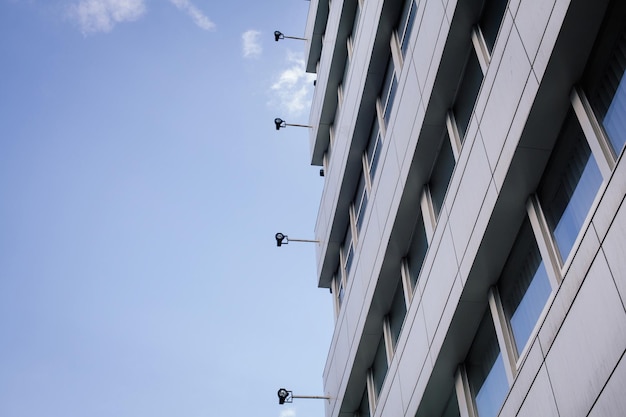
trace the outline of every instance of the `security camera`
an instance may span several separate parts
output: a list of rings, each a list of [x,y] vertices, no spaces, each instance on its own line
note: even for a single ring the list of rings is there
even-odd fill
[[[276,129],[276,130],[280,130],[281,127],[285,127],[285,121],[280,118],[275,118],[274,121]]]
[[[280,248],[283,243],[283,239],[284,240],[288,237],[281,233],[276,233],[275,238],[277,242],[277,246]],[[287,243],[286,241],[285,244]]]
[[[279,404],[282,405],[286,403],[287,402],[291,402],[290,400],[290,396],[291,392],[283,388],[280,388],[277,393],[279,400]]]

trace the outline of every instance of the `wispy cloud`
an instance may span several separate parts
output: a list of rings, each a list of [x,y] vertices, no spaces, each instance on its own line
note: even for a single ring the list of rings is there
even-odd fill
[[[178,9],[183,11],[187,13],[192,19],[196,25],[202,29],[207,30],[214,30],[216,26],[199,8],[192,4],[190,0],[170,0],[171,3],[175,5]]]
[[[301,54],[288,53],[287,62],[288,67],[280,73],[276,80],[271,86],[271,94],[270,105],[274,106],[278,105],[281,111],[285,111],[291,116],[301,115],[306,108],[310,105],[310,93],[312,89],[312,84],[315,79],[315,74],[310,74],[305,72],[305,61]]]
[[[281,417],[295,417],[296,415],[296,413],[294,409],[288,408],[286,409],[281,411],[280,416]]]
[[[242,34],[243,50],[243,58],[255,58],[260,56],[262,52],[262,47],[259,41],[260,32],[255,30],[248,30]]]
[[[100,32],[109,32],[118,23],[132,21],[136,20],[144,14],[146,9],[144,0],[80,0],[79,2],[69,6],[68,12],[69,16],[79,24],[81,31],[85,34]]]

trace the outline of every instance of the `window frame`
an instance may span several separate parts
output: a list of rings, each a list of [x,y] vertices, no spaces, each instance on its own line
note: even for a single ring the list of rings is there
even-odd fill
[[[561,266],[567,264],[576,250],[596,205],[601,190],[606,181],[591,147],[590,142],[582,127],[575,111],[570,108],[559,132],[558,137],[538,186],[537,190],[538,202],[548,227]],[[593,196],[584,200],[586,212],[581,220],[566,216],[567,210],[579,204],[583,200],[572,200],[581,196],[577,193],[581,184],[585,185],[587,180],[594,179],[589,175],[596,175],[587,169],[597,167],[599,178],[595,176],[596,183],[591,183],[595,188]],[[561,185],[570,171],[571,161],[578,159],[581,150],[572,146],[572,134],[581,146],[589,148],[584,165],[576,178],[576,184],[568,190]],[[561,222],[569,218],[578,224],[571,224],[577,227],[574,238],[566,242],[561,241],[557,234],[557,229],[566,224]],[[558,209],[554,212],[558,219],[550,214],[557,203],[564,205],[562,210]],[[567,202],[557,196],[566,192]],[[560,147],[565,147],[567,154]],[[571,156],[565,160],[565,155]]]

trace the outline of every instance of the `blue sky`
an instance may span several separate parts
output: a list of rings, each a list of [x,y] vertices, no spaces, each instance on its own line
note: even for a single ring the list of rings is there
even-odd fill
[[[300,128],[274,129],[273,118],[306,123],[314,76],[303,74],[303,42],[293,40],[273,41],[274,29],[295,36],[303,36],[309,2],[288,0],[221,2],[202,0],[0,0],[0,370],[0,416],[93,417],[214,417],[243,416],[309,417],[323,415],[323,401],[303,400],[279,407],[275,391],[282,386],[301,394],[322,394],[322,374],[332,331],[332,302],[328,291],[316,287],[315,244],[294,244],[278,249],[272,236],[279,230],[293,237],[312,238],[323,180],[310,164],[308,132]]]

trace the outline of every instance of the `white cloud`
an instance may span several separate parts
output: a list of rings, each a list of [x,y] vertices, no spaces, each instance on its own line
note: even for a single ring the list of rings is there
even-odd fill
[[[207,30],[215,30],[215,24],[199,9],[189,0],[170,0],[171,3],[175,5],[178,9],[186,12],[192,19],[196,25],[202,29]]]
[[[144,0],[81,0],[76,4],[69,6],[69,16],[73,19],[77,21],[81,29],[84,34],[100,32],[109,32],[118,23],[136,20],[144,14],[146,9]]]
[[[287,58],[288,68],[282,71],[270,88],[272,96],[269,104],[273,106],[279,105],[281,111],[286,111],[289,116],[294,116],[301,115],[306,108],[310,105],[310,92],[313,86],[313,81],[316,77],[315,74],[310,74],[305,72],[305,61],[301,54],[297,54],[289,53]]]
[[[281,411],[280,416],[281,417],[295,417],[296,415],[296,414],[295,410],[291,408],[287,408],[287,409]]]
[[[243,54],[244,58],[255,58],[260,56],[262,52],[262,47],[259,41],[260,32],[255,30],[248,30],[242,34],[243,48]]]

